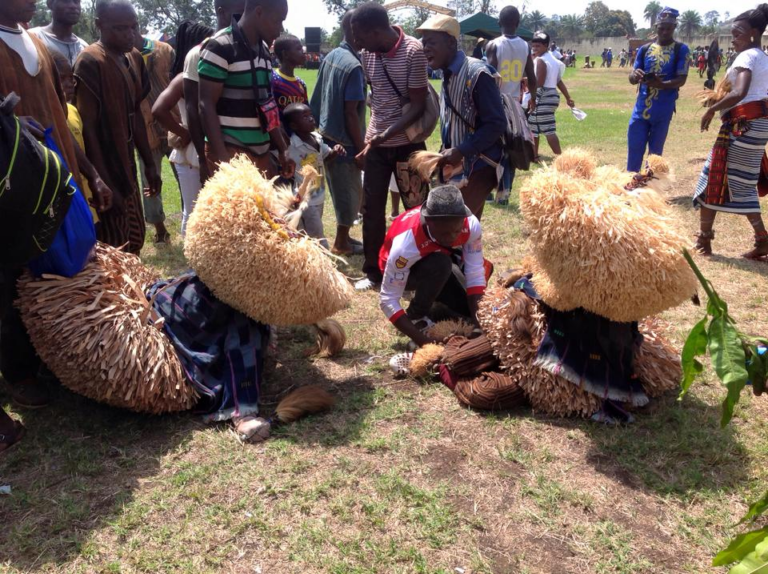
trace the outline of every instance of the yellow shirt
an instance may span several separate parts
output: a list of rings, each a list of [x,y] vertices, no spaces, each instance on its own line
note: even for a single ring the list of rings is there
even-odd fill
[[[81,149],[85,150],[85,147],[83,135],[83,123],[79,112],[75,106],[68,103],[68,115],[67,120],[68,126],[74,137]],[[99,223],[99,218],[97,212],[90,204],[93,196],[87,182],[83,177],[82,184],[82,190],[87,200],[88,200],[94,223]]]

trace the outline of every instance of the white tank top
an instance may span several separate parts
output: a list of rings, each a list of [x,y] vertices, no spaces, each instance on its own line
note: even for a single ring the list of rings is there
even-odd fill
[[[534,62],[534,67],[539,60],[543,60],[546,66],[547,71],[544,85],[538,87],[549,88],[557,88],[558,81],[560,81],[565,70],[565,65],[560,61],[555,59],[550,52],[545,52],[542,56],[535,59]]]
[[[509,38],[505,36],[502,36],[493,40],[490,44],[495,46],[499,69],[498,70],[502,80],[501,89],[502,93],[507,95],[512,98],[519,98],[521,90],[521,81],[525,74],[525,67],[530,51],[528,43],[520,37]]]

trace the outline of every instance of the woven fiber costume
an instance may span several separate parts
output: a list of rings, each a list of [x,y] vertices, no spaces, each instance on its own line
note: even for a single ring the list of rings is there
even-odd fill
[[[305,185],[296,198],[290,190],[275,187],[248,161],[239,157],[221,168],[202,191],[188,230],[186,251],[195,270],[164,282],[136,257],[99,243],[91,261],[81,273],[72,278],[24,275],[19,285],[19,308],[36,350],[63,384],[74,391],[109,405],[154,414],[194,409],[210,421],[253,419],[257,412],[270,325],[318,324],[318,352],[329,357],[344,347],[345,336],[340,324],[326,318],[347,305],[352,288],[317,242],[294,230],[311,190],[312,174],[305,174]],[[334,399],[317,387],[304,387],[285,398],[270,421],[258,419],[244,439],[267,437],[270,425],[331,407]]]
[[[609,166],[597,167],[590,153],[572,149],[556,159],[553,166],[536,171],[521,190],[521,209],[530,233],[532,252],[523,262],[523,269],[508,273],[481,301],[479,317],[485,335],[471,342],[454,338],[447,343],[441,358],[440,377],[463,404],[480,409],[508,408],[529,401],[536,410],[555,416],[581,416],[620,422],[632,419],[624,408],[645,406],[650,399],[677,387],[681,376],[679,354],[663,336],[663,324],[654,316],[687,300],[696,293],[695,279],[682,254],[687,239],[674,231],[676,224],[658,190],[667,189],[669,169],[663,159],[651,156],[645,171],[635,176]]]

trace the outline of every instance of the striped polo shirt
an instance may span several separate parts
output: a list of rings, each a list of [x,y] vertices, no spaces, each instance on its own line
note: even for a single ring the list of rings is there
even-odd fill
[[[262,155],[270,150],[270,136],[263,128],[259,116],[253,85],[257,85],[259,100],[263,103],[272,97],[270,84],[272,67],[269,49],[263,41],[257,53],[241,43],[237,46],[231,26],[218,32],[203,45],[198,66],[198,72],[201,80],[223,83],[223,91],[217,103],[217,110],[225,142],[232,145],[245,148],[258,155]],[[252,57],[255,79],[251,69],[250,57]]]
[[[424,89],[428,87],[427,62],[421,42],[410,36],[405,35],[400,27],[393,26],[400,34],[399,39],[390,52],[382,54],[362,50],[361,57],[366,79],[371,88],[371,116],[366,135],[366,141],[383,132],[401,118],[403,105],[397,93],[407,99],[411,89]],[[396,147],[410,144],[405,132],[401,132],[383,144],[382,147]],[[384,71],[384,66],[397,89],[395,92]]]

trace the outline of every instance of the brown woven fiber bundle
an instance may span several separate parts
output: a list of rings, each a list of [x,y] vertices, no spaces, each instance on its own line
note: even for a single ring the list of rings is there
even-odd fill
[[[96,246],[96,256],[80,273],[71,279],[52,276],[36,279],[27,274],[19,280],[19,302],[22,318],[35,348],[42,359],[64,385],[75,392],[100,402],[138,412],[157,414],[188,410],[197,402],[197,394],[185,379],[180,363],[170,342],[162,331],[162,320],[150,325],[150,305],[144,293],[158,278],[136,257],[100,243]]]
[[[679,389],[682,378],[682,372],[680,352],[664,337],[665,325],[655,318],[649,318],[641,323],[639,327],[640,331],[643,335],[643,342],[636,351],[634,361],[635,372],[647,395],[653,398],[658,397],[670,391]]]
[[[418,151],[410,155],[409,162],[409,166],[410,170],[416,172],[424,182],[430,182],[437,169],[437,165],[441,157],[440,153],[428,151]]]
[[[332,259],[317,241],[290,231],[282,221],[294,199],[290,190],[278,187],[264,178],[256,167],[242,155],[219,168],[202,190],[189,222],[185,244],[185,255],[200,277],[218,298],[252,318],[263,323],[283,326],[315,323],[334,314],[349,305],[352,293],[350,283],[335,267]]]
[[[453,337],[447,342],[443,355],[443,363],[453,375],[461,378],[474,377],[486,371],[494,370],[499,365],[499,361],[494,354],[492,345],[487,336],[482,335],[473,339],[467,339],[463,337]]]
[[[504,371],[525,393],[535,410],[554,416],[590,416],[601,407],[602,399],[553,374],[533,365],[537,350],[546,330],[546,320],[537,303],[521,292],[496,287],[488,292],[480,304],[479,319],[500,361]]]
[[[332,319],[326,319],[314,325],[317,331],[316,346],[312,353],[321,358],[333,357],[339,354],[343,350],[346,343],[346,333],[341,324]]]
[[[534,256],[539,267],[546,274],[550,287],[539,291],[546,303],[559,310],[566,311],[580,307],[612,320],[622,322],[637,321],[683,303],[696,292],[696,279],[681,253],[688,240],[677,231],[679,224],[658,194],[648,189],[627,192],[622,189],[631,179],[628,173],[620,177],[616,168],[597,168],[593,180],[574,177],[572,173],[561,173],[553,167],[538,170],[529,178],[521,191],[521,211],[530,230]],[[542,281],[533,275],[538,290]]]
[[[463,405],[480,410],[507,410],[521,405],[527,402],[524,391],[506,374],[495,372],[488,372],[472,379],[467,379],[459,381],[454,389],[454,393]]]
[[[472,325],[462,320],[443,320],[445,321],[440,321],[426,331],[427,335],[437,339],[443,341],[453,336],[458,336],[467,337],[471,335],[474,329]]]
[[[417,350],[412,357],[409,367],[409,371],[411,376],[419,378],[426,377],[430,374],[433,367],[442,360],[444,348],[442,345],[432,344],[427,344]]]

